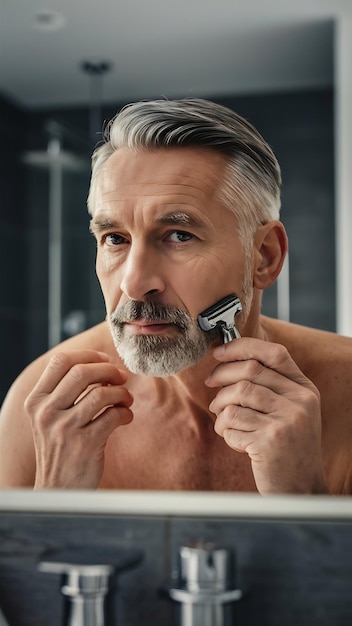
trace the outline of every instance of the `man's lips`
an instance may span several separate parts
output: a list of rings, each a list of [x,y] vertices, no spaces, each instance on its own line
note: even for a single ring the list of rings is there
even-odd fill
[[[138,320],[134,320],[136,321],[125,322],[124,325],[130,328],[134,334],[157,334],[165,332],[166,329],[175,328],[175,325],[166,321],[156,321]]]

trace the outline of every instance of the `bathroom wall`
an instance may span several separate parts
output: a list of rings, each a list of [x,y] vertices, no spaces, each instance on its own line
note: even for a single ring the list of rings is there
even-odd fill
[[[178,546],[195,539],[214,540],[233,548],[237,559],[237,585],[243,592],[243,596],[236,606],[236,619],[233,624],[251,626],[345,626],[352,618],[352,566],[350,556],[352,548],[352,522],[266,521],[259,519],[204,519],[193,517],[120,517],[112,515],[58,515],[38,514],[26,515],[3,513],[0,518],[0,606],[10,626],[62,626],[63,600],[60,590],[60,576],[38,572],[37,565],[45,550],[80,548],[85,557],[99,551],[109,552],[112,562],[122,550],[142,550],[144,555],[143,561],[135,568],[120,574],[114,581],[113,589],[109,602],[109,626],[169,626],[174,624],[175,605],[165,597],[162,591],[175,567]]]
[[[256,126],[272,147],[281,165],[283,181],[281,218],[289,235],[291,321],[301,324],[332,331],[336,330],[335,279],[336,264],[335,259],[334,170],[334,103],[332,91],[292,93],[258,96],[254,98],[228,99],[222,101],[240,113]],[[276,316],[275,299],[267,292],[264,297],[264,312]]]
[[[290,255],[291,319],[295,322],[334,331],[336,325],[335,294],[334,184],[333,91],[327,90],[221,98],[215,94],[212,99],[233,108],[252,122],[270,143],[279,158],[283,173],[282,219],[287,229],[290,240]],[[15,199],[17,209],[10,212],[3,193],[0,208],[1,267],[2,273],[0,296],[0,340],[8,367],[3,370],[0,382],[0,402],[14,377],[27,363],[47,349],[48,225],[48,173],[44,170],[21,167],[19,157],[23,150],[44,150],[47,144],[47,137],[43,130],[46,120],[53,119],[87,136],[89,125],[89,113],[86,108],[48,110],[23,113],[16,106],[8,104],[8,115],[12,121],[20,119],[27,129],[26,138],[15,142],[13,153],[0,172],[2,189],[7,189]],[[94,240],[88,232],[88,217],[85,204],[89,178],[89,172],[75,176],[65,173],[64,268],[64,314],[76,309],[85,311],[87,327],[104,319],[103,300],[95,274],[94,261]],[[276,316],[276,286],[265,293],[263,313]],[[103,109],[103,119],[110,119],[124,102]],[[5,118],[0,135],[7,143],[12,131]]]
[[[25,148],[28,119],[28,114],[15,104],[0,96],[0,277],[0,341],[2,360],[0,382],[0,404],[4,393],[10,382],[17,374],[26,361],[27,284],[26,267],[26,260],[28,252],[28,216],[26,208],[25,179],[25,170],[20,161],[20,156]]]

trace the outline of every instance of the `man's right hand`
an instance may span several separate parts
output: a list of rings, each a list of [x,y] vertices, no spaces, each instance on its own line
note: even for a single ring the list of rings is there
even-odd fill
[[[104,452],[108,438],[117,427],[132,421],[133,415],[130,409],[133,399],[129,391],[123,386],[127,378],[126,374],[110,362],[106,354],[90,350],[80,350],[66,353],[60,352],[54,354],[42,374],[38,382],[26,400],[25,409],[31,421],[36,454],[36,478],[34,488],[97,488],[104,468]]]

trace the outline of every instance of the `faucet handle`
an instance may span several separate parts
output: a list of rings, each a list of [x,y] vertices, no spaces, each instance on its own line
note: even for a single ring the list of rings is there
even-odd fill
[[[213,591],[222,591],[228,589],[233,585],[235,577],[235,561],[233,551],[224,546],[218,545],[213,542],[204,542],[196,541],[180,547],[178,555],[178,561],[179,579],[183,587],[191,592],[209,589]]]
[[[65,626],[104,626],[106,610],[105,599],[109,591],[110,581],[115,572],[120,572],[139,564],[143,557],[143,551],[136,549],[107,548],[100,546],[66,546],[65,548],[48,551],[42,555],[42,560],[37,567],[41,572],[59,574],[63,577],[61,590],[65,598]]]
[[[109,589],[109,580],[114,570],[111,565],[82,565],[64,562],[59,562],[41,561],[38,566],[39,570],[46,573],[61,574],[63,578],[61,589],[62,593],[65,597],[65,615],[64,620],[65,626],[104,626],[106,609],[105,602],[105,598]]]
[[[110,577],[113,573],[114,569],[112,565],[82,565],[64,562],[59,562],[41,561],[38,567],[39,571],[49,573],[65,575],[65,583],[62,587],[62,593],[67,596],[90,595],[106,595],[108,591]]]
[[[242,591],[235,586],[235,560],[233,550],[229,548],[210,542],[196,541],[180,547],[178,551],[177,581],[173,575],[174,584],[168,588],[168,595],[178,604],[178,625],[183,626],[204,626],[204,624],[214,624],[218,626],[233,623],[233,603],[241,599]]]

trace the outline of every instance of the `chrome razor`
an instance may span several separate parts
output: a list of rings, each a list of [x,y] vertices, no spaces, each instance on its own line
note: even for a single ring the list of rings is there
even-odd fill
[[[223,343],[227,343],[236,338],[240,338],[240,335],[235,325],[235,318],[242,310],[242,305],[238,295],[232,294],[223,298],[199,314],[197,318],[200,328],[205,331],[209,331],[218,328],[220,331],[223,339]]]

